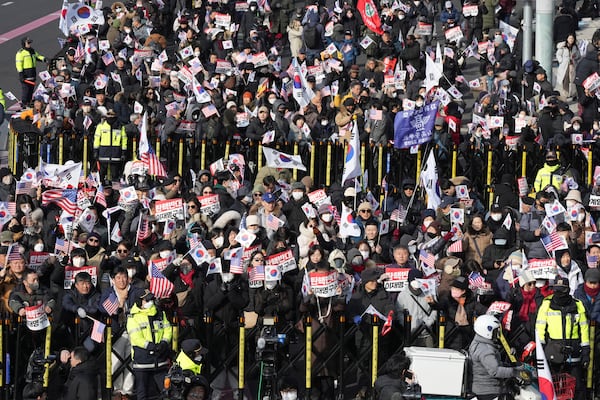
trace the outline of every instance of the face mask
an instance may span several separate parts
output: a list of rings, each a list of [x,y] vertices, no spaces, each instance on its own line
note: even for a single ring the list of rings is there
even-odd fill
[[[497,246],[505,246],[507,243],[507,239],[495,239],[494,242]]]
[[[482,136],[482,132],[481,130],[477,130],[478,131],[475,131],[474,135],[476,136],[474,137],[481,138]]]
[[[128,34],[131,32],[131,29],[127,28],[125,28],[124,31],[127,35]]]
[[[154,304],[154,303],[152,300],[147,302],[141,307],[144,309],[150,309]]]
[[[593,130],[599,130],[600,128],[600,126],[598,124],[594,124],[593,126]]]
[[[416,245],[413,245],[408,247],[409,251],[410,254],[414,254],[416,251]]]
[[[423,102],[421,101],[415,103],[416,107],[421,107],[423,106]]]
[[[233,274],[229,272],[230,273],[224,273],[222,274],[222,278],[223,282],[228,283],[232,281],[234,277],[234,275]]]
[[[403,14],[401,15],[399,15],[398,18],[399,20],[403,20],[405,17],[405,15]]]
[[[276,100],[275,98],[269,98],[268,100],[269,104],[273,105]]]
[[[296,400],[297,398],[297,392],[295,391],[291,391],[289,392],[283,392],[281,397],[282,399],[283,400]]]
[[[6,185],[10,185],[12,181],[12,176],[10,175],[8,175],[2,178],[2,183]]]
[[[265,281],[265,287],[266,289],[271,290],[275,288],[277,284],[277,281]]]
[[[84,266],[85,263],[85,259],[82,257],[74,257],[73,260],[73,266],[78,268]]]
[[[184,275],[189,273],[192,269],[192,268],[191,264],[187,264],[181,264],[180,269],[181,271]]]
[[[323,214],[321,217],[321,218],[324,222],[328,223],[332,221],[333,217],[331,214]]]
[[[159,252],[159,256],[162,258],[166,258],[170,256],[171,255],[171,251],[169,250],[164,250]]]
[[[29,214],[31,211],[31,206],[28,204],[23,204],[21,207],[21,211],[26,214]]]
[[[351,263],[352,265],[357,266],[362,265],[363,263],[363,261],[362,256],[360,257],[354,257]]]
[[[295,191],[291,193],[294,200],[300,200],[303,196],[304,195],[303,192]]]
[[[250,228],[252,229],[247,229],[248,231],[249,232],[253,234],[257,234],[259,232],[259,228]]]
[[[193,359],[195,363],[201,363],[203,359],[203,356],[201,355],[196,356],[194,359]]]
[[[253,12],[255,12],[257,8],[255,6],[251,6],[253,7],[250,7],[250,10]]]
[[[546,163],[547,164],[550,166],[554,166],[558,165],[558,160],[547,160]]]
[[[431,219],[427,219],[429,220],[425,220],[423,223],[423,226],[426,228],[428,228],[432,222],[432,220]]]
[[[218,236],[220,237],[215,238],[213,242],[214,245],[217,249],[222,247],[224,243],[224,237],[222,236]]]
[[[322,120],[321,123],[322,126],[326,126],[328,125],[328,121],[326,120]]]
[[[574,125],[573,124],[573,128],[575,131],[579,131],[580,129],[580,125],[578,124]]]
[[[361,257],[362,255],[363,260],[367,260],[369,257],[369,252],[367,251],[360,251]]]
[[[29,284],[29,288],[33,291],[35,292],[36,291],[39,289],[39,282],[36,282]]]
[[[490,213],[490,218],[495,221],[496,221],[496,222],[501,220],[502,216],[502,214],[498,213],[492,213],[491,215]]]
[[[136,270],[134,269],[127,269],[127,272],[128,276],[130,279],[134,277],[136,273]]]
[[[417,6],[419,6],[420,5],[420,1],[414,1],[414,5]]]
[[[34,245],[34,251],[37,252],[42,252],[44,248],[44,244],[42,243],[38,243]]]

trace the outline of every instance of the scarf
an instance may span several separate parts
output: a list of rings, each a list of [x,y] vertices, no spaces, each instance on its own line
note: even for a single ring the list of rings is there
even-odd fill
[[[521,289],[521,293],[523,297],[523,302],[519,311],[518,316],[520,321],[525,322],[529,322],[529,315],[536,313],[537,309],[537,305],[535,301],[535,296],[536,292],[535,290],[527,291]]]
[[[191,289],[193,289],[194,288],[193,275],[195,271],[192,269],[186,274],[185,274],[181,271],[180,270],[179,275],[182,281]]]
[[[458,303],[458,305],[456,313],[454,318],[455,322],[458,326],[465,326],[469,325],[466,311],[464,306],[466,299],[465,297],[461,297],[457,299],[455,299]]]
[[[586,284],[584,284],[584,290],[587,295],[591,298],[592,302],[593,302],[600,292],[600,287],[592,288],[591,288]]]

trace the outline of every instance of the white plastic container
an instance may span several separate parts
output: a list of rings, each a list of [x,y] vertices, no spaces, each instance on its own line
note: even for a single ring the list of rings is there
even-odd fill
[[[416,376],[417,381],[421,385],[423,394],[454,396],[462,396],[464,391],[467,370],[466,365],[467,360],[466,355],[456,350],[420,347],[405,347],[405,352],[412,362],[410,367]]]

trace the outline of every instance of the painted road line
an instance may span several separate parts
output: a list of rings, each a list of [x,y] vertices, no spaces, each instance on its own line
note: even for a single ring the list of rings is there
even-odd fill
[[[59,18],[61,14],[61,10],[56,11],[43,17],[37,19],[22,26],[5,33],[0,34],[0,45],[8,41],[24,35],[29,32],[34,30],[42,26]]]

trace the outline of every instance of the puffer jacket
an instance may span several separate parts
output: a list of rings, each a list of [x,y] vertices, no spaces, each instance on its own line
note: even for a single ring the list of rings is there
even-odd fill
[[[472,371],[473,375],[472,386],[472,391],[477,395],[499,394],[501,392],[502,380],[514,376],[514,368],[503,366],[500,360],[500,348],[490,339],[483,338],[482,336],[476,335],[469,347],[469,354],[472,360]]]

